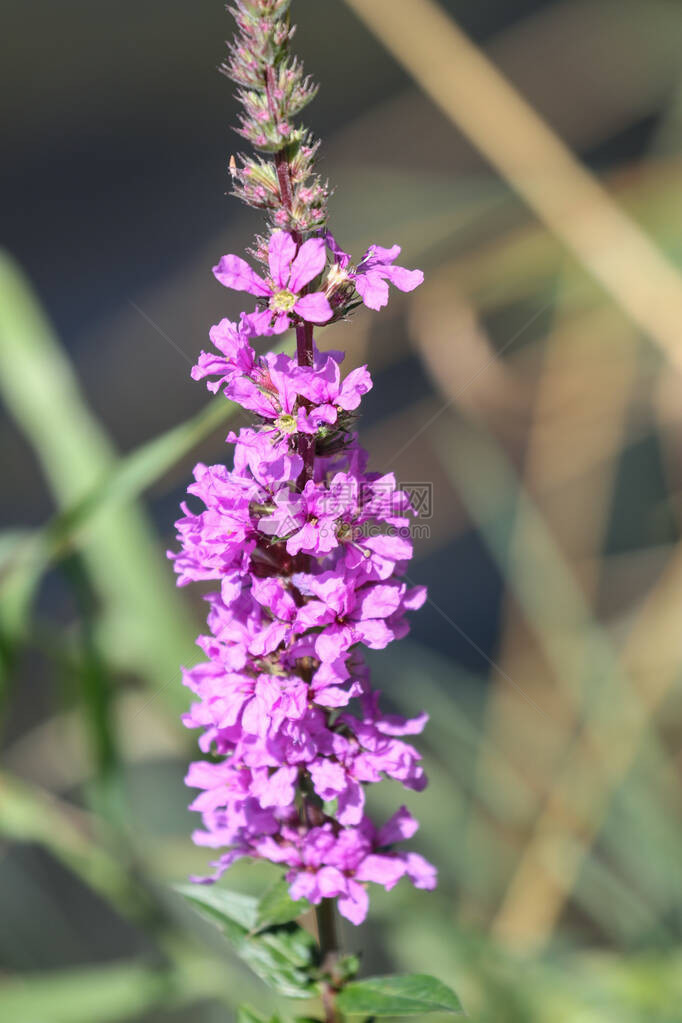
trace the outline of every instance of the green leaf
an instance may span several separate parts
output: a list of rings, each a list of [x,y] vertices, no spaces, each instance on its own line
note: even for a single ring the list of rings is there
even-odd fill
[[[291,998],[311,998],[315,993],[316,946],[312,935],[292,923],[274,926],[254,934],[258,911],[258,899],[213,886],[179,885],[175,889],[186,898],[202,916],[216,925],[233,946],[237,953],[259,977],[281,994]]]
[[[377,977],[350,983],[339,994],[337,1004],[342,1012],[353,1015],[393,1016],[414,1015],[436,1011],[458,1013],[463,1011],[459,1000],[453,991],[440,981],[428,975],[416,974],[412,975]]]
[[[244,960],[258,976],[281,994],[291,998],[310,998],[315,994],[316,946],[313,937],[297,925],[290,924],[267,931],[255,936],[248,936],[238,952]]]
[[[336,965],[335,970],[335,976],[340,977],[344,984],[356,976],[360,968],[360,958],[356,955],[351,954],[341,958]]]
[[[255,925],[258,908],[258,900],[251,896],[213,885],[185,884],[178,884],[173,886],[175,890],[198,908],[203,915],[218,921],[227,920],[239,926],[247,934]]]
[[[258,912],[256,924],[256,929],[260,931],[275,925],[279,925],[294,921],[311,908],[310,903],[305,899],[294,902],[289,895],[289,883],[283,878],[266,891],[258,905]]]

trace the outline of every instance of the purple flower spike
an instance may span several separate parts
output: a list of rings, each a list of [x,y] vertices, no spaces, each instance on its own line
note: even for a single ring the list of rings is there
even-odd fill
[[[422,272],[394,265],[401,248],[372,246],[356,265],[326,230],[328,188],[313,169],[318,142],[293,121],[315,90],[290,52],[289,0],[231,0],[240,30],[224,69],[240,86],[240,133],[271,159],[240,157],[229,162],[234,192],[250,205],[267,212],[268,235],[256,239],[254,251],[261,273],[237,255],[224,255],[212,271],[222,285],[255,296],[257,308],[234,321],[223,319],[209,331],[213,349],[201,353],[191,374],[251,414],[251,424],[226,437],[234,449],[233,466],[197,464],[177,528],[180,550],[170,554],[181,585],[210,582],[206,628],[196,641],[204,658],[182,674],[193,701],[182,722],[199,732],[198,746],[203,759],[191,765],[185,782],[198,792],[190,807],[202,820],[193,837],[196,844],[216,851],[210,884],[242,857],[277,863],[294,899],[335,900],[340,914],[359,925],[368,913],[370,884],[389,891],[405,877],[421,890],[436,887],[436,870],[417,853],[402,848],[419,827],[405,806],[376,826],[368,814],[367,786],[389,779],[416,793],[428,784],[419,751],[411,741],[426,726],[427,714],[408,718],[382,710],[362,649],[379,650],[409,633],[409,615],[426,601],[425,588],[407,585],[406,574],[413,550],[408,527],[415,509],[393,474],[372,472],[354,429],[355,414],[373,382],[365,365],[342,375],[343,352],[318,350],[311,327],[347,318],[359,302],[378,310],[388,302],[390,284],[407,293],[423,282]],[[264,350],[254,339],[280,333],[296,326],[296,353]]]
[[[334,455],[315,455],[312,478],[299,484],[303,460],[297,448],[297,436],[329,437],[340,418],[355,410],[373,383],[365,366],[341,376],[342,353],[312,351],[312,365],[302,365],[284,353],[254,354],[252,317],[243,316],[239,324],[223,319],[210,333],[218,354],[202,354],[193,376],[217,378],[216,387],[258,417],[258,425],[227,437],[235,445],[234,468],[197,466],[189,493],[205,505],[201,512],[185,507],[177,526],[183,550],[173,557],[181,585],[194,580],[216,580],[216,592],[209,597],[208,633],[197,641],[207,659],[184,673],[184,681],[197,698],[183,720],[188,727],[202,729],[201,750],[218,756],[218,762],[193,764],[186,781],[200,792],[191,807],[202,815],[203,827],[194,834],[197,844],[221,850],[213,880],[240,857],[267,859],[286,867],[292,898],[306,897],[313,903],[335,897],[341,915],[358,925],[367,915],[369,883],[391,889],[403,876],[424,889],[435,887],[435,869],[417,854],[393,849],[416,832],[417,823],[403,807],[380,829],[366,815],[365,786],[388,777],[417,792],[427,784],[418,751],[407,740],[424,729],[426,714],[410,719],[381,712],[360,648],[379,649],[408,632],[406,614],[424,603],[424,588],[407,586],[403,577],[413,549],[405,531],[410,497],[398,489],[394,476],[365,472],[367,458],[354,437],[341,429],[342,444]],[[313,238],[297,249],[290,234],[274,233],[268,253],[273,288],[302,288],[319,274],[325,257],[325,241]],[[323,823],[310,828],[302,824],[299,809],[301,776],[317,804]],[[230,260],[232,280],[249,280],[243,266]]]
[[[292,234],[282,230],[275,230],[271,236],[268,248],[269,280],[262,278],[240,256],[224,255],[213,271],[218,281],[224,286],[268,300],[267,308],[251,315],[248,319],[255,333],[280,334],[292,326],[292,315],[313,324],[326,324],[333,316],[333,310],[324,292],[302,293],[308,284],[323,271],[326,260],[326,246],[323,238],[310,238],[298,248]]]

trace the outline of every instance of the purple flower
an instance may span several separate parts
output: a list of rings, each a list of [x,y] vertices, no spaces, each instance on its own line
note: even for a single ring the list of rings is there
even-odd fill
[[[411,270],[393,265],[402,250],[397,244],[388,249],[374,244],[366,251],[356,268],[352,268],[350,254],[342,250],[331,233],[327,231],[326,236],[327,244],[335,258],[336,272],[332,271],[332,279],[341,284],[347,279],[353,283],[364,304],[375,311],[382,308],[388,303],[389,293],[388,281],[403,292],[410,292],[423,283],[424,277],[422,270]]]
[[[212,271],[220,283],[237,291],[244,291],[267,301],[267,308],[245,318],[256,334],[284,333],[291,325],[293,315],[311,323],[320,324],[328,322],[333,317],[333,311],[323,291],[303,294],[305,287],[322,272],[326,261],[326,246],[323,238],[311,238],[298,248],[292,234],[282,230],[274,230],[270,238],[268,256],[270,278],[266,280],[255,272],[244,260],[235,255],[224,255]]]
[[[215,394],[222,386],[228,386],[231,381],[240,376],[251,374],[254,368],[256,357],[249,341],[255,334],[247,318],[243,314],[239,326],[226,318],[209,330],[209,336],[213,345],[221,352],[223,357],[201,351],[197,365],[192,368],[192,378],[198,380],[208,376],[217,376],[221,379],[207,382],[207,388]]]
[[[335,353],[322,353],[316,352],[313,367],[298,367],[295,377],[298,393],[317,406],[335,406],[345,411],[355,410],[359,405],[363,396],[372,388],[372,381],[366,366],[357,367],[342,380],[339,365],[339,355]]]
[[[336,836],[329,825],[312,829],[306,836],[293,858],[292,868],[287,876],[291,883],[291,894],[294,899],[306,898],[316,905],[324,898],[337,898],[340,913],[356,925],[364,920],[369,906],[365,884],[370,882],[379,884],[390,891],[404,875],[410,876],[418,887],[434,888],[436,880],[436,871],[427,861],[415,854],[381,851],[382,834],[385,829],[397,830],[393,823],[398,817],[414,826],[411,832],[406,828],[405,837],[416,830],[417,824],[403,806],[385,828],[377,833],[368,817],[361,818],[357,827],[344,828]]]

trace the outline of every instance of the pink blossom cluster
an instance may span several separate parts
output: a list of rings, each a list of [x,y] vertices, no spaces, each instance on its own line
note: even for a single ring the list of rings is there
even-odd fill
[[[375,827],[365,810],[365,786],[389,777],[418,792],[427,784],[418,751],[407,739],[423,730],[426,714],[411,720],[381,712],[361,649],[381,649],[408,632],[406,613],[424,604],[425,588],[408,586],[403,577],[412,554],[409,496],[398,488],[393,474],[372,473],[353,429],[353,416],[373,381],[364,365],[341,377],[342,352],[320,352],[312,342],[310,365],[285,354],[256,355],[253,339],[342,318],[359,300],[376,309],[388,300],[388,281],[407,291],[421,283],[421,273],[394,266],[399,249],[372,247],[355,267],[328,233],[304,240],[277,229],[271,234],[262,275],[237,256],[224,256],[213,272],[222,284],[254,295],[258,306],[235,323],[224,319],[209,332],[216,352],[202,352],[192,374],[252,413],[254,423],[227,438],[234,446],[234,467],[197,465],[189,494],[201,502],[200,511],[185,505],[177,526],[182,550],[172,555],[181,585],[200,580],[215,580],[218,588],[208,596],[208,630],[197,642],[207,658],[183,676],[197,698],[184,720],[189,727],[203,730],[199,746],[214,758],[193,763],[186,782],[201,791],[190,807],[202,814],[203,827],[193,835],[198,844],[220,850],[214,880],[241,856],[265,859],[285,867],[292,898],[337,898],[340,913],[358,925],[368,910],[367,882],[379,883],[389,890],[405,875],[419,888],[435,887],[436,870],[417,853],[397,850],[393,845],[414,835],[418,824],[403,806],[382,827]]]

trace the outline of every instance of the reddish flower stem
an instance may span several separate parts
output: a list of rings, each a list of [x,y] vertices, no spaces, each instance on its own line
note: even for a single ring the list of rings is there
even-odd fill
[[[283,208],[291,212],[293,199],[290,169],[286,149],[282,149],[274,155],[280,190],[280,196]],[[298,452],[303,460],[303,469],[297,482],[297,489],[302,490],[307,482],[313,477],[315,450],[314,436],[298,433]],[[313,365],[313,326],[307,322],[296,327],[298,365],[309,367]],[[275,95],[275,75],[274,68],[268,66],[265,77],[266,96],[271,117],[276,118],[277,110]],[[298,246],[302,243],[299,232],[291,232]]]
[[[315,439],[314,435],[298,433],[298,452],[303,460],[303,469],[299,477],[297,485],[299,490],[303,489],[306,483],[313,478],[315,451]],[[297,348],[297,359],[300,366],[313,366],[313,325],[306,323],[296,328]]]
[[[321,965],[324,970],[332,972],[339,955],[339,945],[337,933],[334,900],[324,899],[315,909]],[[313,478],[315,453],[315,439],[313,435],[299,433],[297,441],[298,452],[303,461],[303,469],[297,481],[297,489],[302,491],[307,482]],[[281,149],[275,156],[275,164],[279,183],[282,206],[291,212],[293,201],[290,170],[286,149]],[[311,367],[314,359],[313,325],[306,322],[296,327],[297,361],[300,366]],[[321,985],[321,994],[326,1023],[339,1023],[340,1017],[336,1005],[336,990],[326,979]],[[276,109],[274,94],[274,68],[268,67],[266,74],[266,96],[271,116],[275,117]],[[301,245],[301,238],[298,232],[292,232],[297,244]],[[310,809],[304,796],[304,809],[310,813]]]

